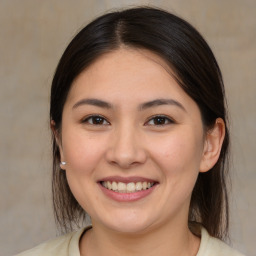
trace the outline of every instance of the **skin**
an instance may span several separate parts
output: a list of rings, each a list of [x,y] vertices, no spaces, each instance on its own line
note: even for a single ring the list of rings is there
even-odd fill
[[[117,50],[102,56],[78,76],[73,83],[63,110],[62,129],[61,136],[56,133],[56,138],[60,148],[61,160],[68,163],[62,168],[66,170],[68,182],[72,192],[79,203],[91,217],[93,228],[84,235],[80,242],[80,250],[82,255],[164,255],[196,255],[201,240],[190,232],[187,225],[189,206],[192,191],[199,172],[209,171],[218,159],[224,136],[224,122],[219,118],[211,131],[205,131],[198,106],[181,88],[172,76],[172,71],[162,59],[148,51],[121,47]],[[110,176],[117,176],[126,177],[137,176],[155,180],[157,184],[152,192],[144,198],[131,202],[118,202],[103,194],[98,181]],[[153,101],[158,99],[165,99],[172,100],[171,104],[154,105],[145,107],[144,103]],[[96,106],[90,102],[83,100],[92,98],[108,103],[111,107]],[[91,115],[100,116],[99,125]],[[154,117],[161,115],[160,120]]]

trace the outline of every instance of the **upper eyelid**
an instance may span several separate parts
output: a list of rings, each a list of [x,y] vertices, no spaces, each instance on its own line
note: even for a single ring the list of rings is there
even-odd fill
[[[169,116],[165,115],[157,114],[158,115],[154,115],[148,118],[146,122],[146,123],[153,119],[158,117],[165,118],[169,120],[174,123],[175,123],[175,120]]]
[[[98,117],[102,118],[108,122],[109,123],[110,123],[106,117],[100,114],[89,114],[91,115],[87,115],[87,116],[82,118],[81,121],[84,122],[89,119],[91,118]]]
[[[165,128],[175,124],[177,124],[177,123],[173,118],[163,115],[156,115],[150,118],[145,122],[143,126],[150,127],[156,129],[164,128],[165,126]],[[150,123],[153,119],[158,118],[158,117],[167,119],[167,123],[166,121],[162,124],[158,124],[154,123],[154,120],[153,123]]]

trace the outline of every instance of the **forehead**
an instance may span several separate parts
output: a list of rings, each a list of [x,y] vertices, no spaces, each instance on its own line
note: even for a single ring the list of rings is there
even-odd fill
[[[76,96],[73,94],[90,93],[112,93],[117,92],[130,93],[133,91],[134,94],[142,92],[145,94],[155,92],[162,93],[166,92],[172,88],[173,93],[176,88],[176,93],[183,91],[178,84],[174,77],[175,77],[174,73],[164,60],[157,55],[147,50],[142,49],[122,48],[105,54],[100,57],[82,72],[74,81],[72,85],[69,97]]]

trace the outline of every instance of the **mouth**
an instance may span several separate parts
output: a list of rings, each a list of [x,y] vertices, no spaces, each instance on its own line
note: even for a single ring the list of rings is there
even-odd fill
[[[140,177],[132,177],[110,176],[105,178],[98,181],[98,183],[100,187],[103,194],[109,198],[118,202],[131,202],[139,200],[147,197],[154,192],[156,188],[159,183],[158,181],[146,178]]]
[[[110,180],[106,181],[102,181],[100,182],[101,186],[102,186],[107,189],[118,193],[134,193],[147,190],[151,188],[157,184],[157,182],[141,181],[133,182],[129,182],[113,181]]]

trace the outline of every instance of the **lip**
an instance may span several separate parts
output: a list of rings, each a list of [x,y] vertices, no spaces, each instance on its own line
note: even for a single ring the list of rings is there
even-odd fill
[[[109,198],[118,202],[130,202],[137,201],[146,197],[152,193],[158,185],[158,182],[154,180],[142,177],[126,177],[113,176],[109,177],[106,177],[97,182],[102,192]],[[130,193],[120,193],[106,188],[100,183],[103,181],[122,182],[127,184],[128,183],[132,182],[136,183],[137,182],[143,182],[141,181],[152,182],[156,184],[146,190],[142,190]]]

